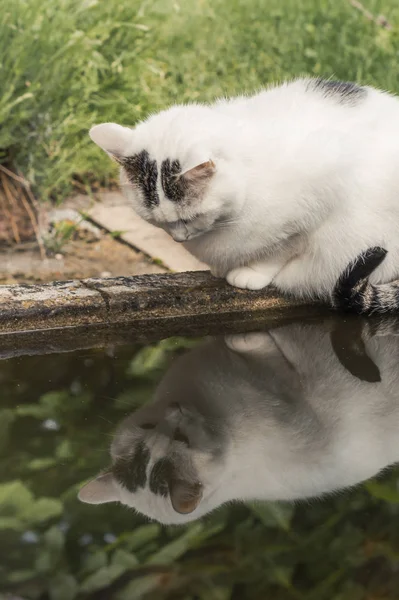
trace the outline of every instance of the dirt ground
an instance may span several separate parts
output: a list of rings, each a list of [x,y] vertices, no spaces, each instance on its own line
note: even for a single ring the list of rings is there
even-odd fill
[[[28,283],[75,279],[94,277],[107,277],[125,275],[135,275],[147,273],[165,272],[165,269],[153,262],[141,253],[114,238],[108,233],[101,231],[98,238],[86,232],[80,232],[76,239],[69,241],[58,253],[52,253],[43,260],[36,243],[28,243],[13,247],[0,249],[0,284],[13,283]]]
[[[167,271],[164,267],[95,224],[80,219],[78,211],[87,209],[90,204],[89,197],[79,196],[66,201],[59,210],[49,206],[43,208],[42,219],[50,229],[49,237],[54,234],[54,229],[60,224],[72,225],[73,231],[66,241],[54,247],[54,243],[46,243],[46,257],[42,258],[39,247],[32,234],[31,240],[11,245],[0,242],[0,284],[47,282],[57,280],[65,280],[98,277],[126,276]]]

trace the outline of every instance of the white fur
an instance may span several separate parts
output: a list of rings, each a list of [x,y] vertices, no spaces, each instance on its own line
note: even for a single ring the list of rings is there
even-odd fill
[[[217,173],[211,179],[202,200],[196,204],[182,207],[166,199],[159,181],[160,205],[152,211],[143,206],[142,198],[127,180],[122,168],[121,185],[139,215],[153,223],[167,228],[167,223],[203,215],[199,227],[193,222],[195,237],[185,242],[186,247],[199,259],[209,264],[213,273],[225,277],[234,286],[260,289],[272,282],[281,290],[298,296],[321,297],[330,294],[340,274],[354,258],[369,247],[381,246],[388,250],[388,257],[370,278],[373,283],[387,282],[399,277],[399,102],[394,96],[367,87],[367,96],[352,105],[309,88],[309,80],[298,80],[260,92],[256,96],[217,101],[213,106],[197,105],[176,106],[151,117],[132,130],[120,127],[119,134],[114,124],[99,125],[91,130],[92,139],[109,152],[116,150],[128,157],[145,149],[159,164],[167,158],[180,160],[184,171],[212,158]],[[214,219],[222,214],[226,221],[209,232]],[[187,229],[183,229],[176,238],[182,240]]]
[[[132,494],[115,482],[109,482],[109,489],[101,490],[95,480],[82,490],[82,500],[94,503],[115,499],[162,523],[184,523],[198,518],[226,502],[236,500],[291,500],[317,496],[357,484],[399,460],[399,338],[394,330],[381,328],[370,337],[365,323],[362,335],[366,353],[380,373],[381,381],[373,383],[353,374],[338,358],[331,343],[330,332],[334,325],[332,320],[317,324],[284,326],[267,332],[228,336],[202,344],[176,360],[158,387],[154,401],[134,413],[121,424],[112,446],[113,460],[132,451],[138,442],[144,441],[152,455],[146,471],[148,480],[155,460],[178,455],[179,474],[184,477],[186,466],[191,461],[203,486],[202,500],[192,513],[183,515],[174,511],[169,498],[154,494],[147,484]],[[188,449],[172,439],[175,424],[184,429],[191,441]],[[348,332],[346,353],[354,346],[349,322],[343,329]],[[142,431],[139,424],[150,421],[158,426],[153,431]],[[182,409],[170,411],[171,402],[180,401]],[[210,425],[213,432],[213,438],[205,437]]]
[[[168,230],[167,223],[202,215],[199,225],[194,220],[192,229],[184,227],[177,237],[180,241],[187,235],[186,247],[200,260],[210,265],[213,273],[227,278],[232,285],[258,290],[272,282],[282,291],[291,292],[298,296],[323,297],[330,294],[339,276],[351,261],[369,247],[381,246],[388,250],[388,256],[371,277],[371,283],[387,282],[399,277],[399,102],[397,97],[366,87],[366,97],[353,102],[340,102],[339,97],[326,97],[320,90],[309,88],[309,80],[302,79],[265,90],[254,96],[219,101],[211,106],[195,105],[176,106],[151,117],[132,130],[121,128],[119,142],[114,125],[106,124],[92,130],[92,138],[110,153],[117,145],[127,156],[146,150],[159,164],[167,158],[180,160],[184,171],[212,158],[217,172],[210,180],[202,200],[195,204],[181,206],[167,199],[158,180],[159,205],[153,212],[143,206],[142,198],[121,173],[122,186],[135,209],[143,218]],[[225,221],[209,230],[218,215],[224,217]]]

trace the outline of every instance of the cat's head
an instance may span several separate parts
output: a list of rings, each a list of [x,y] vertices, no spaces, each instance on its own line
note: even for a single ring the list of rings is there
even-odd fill
[[[176,241],[184,242],[209,232],[233,220],[243,201],[243,179],[234,160],[234,146],[229,139],[233,127],[225,116],[216,115],[209,107],[196,105],[174,107],[151,117],[132,129],[113,123],[104,123],[91,128],[89,137],[121,165],[121,186],[136,212],[147,221],[167,231]]]
[[[112,467],[85,485],[78,494],[81,501],[93,504],[99,504],[116,501],[131,507],[146,516],[166,524],[181,524],[198,518],[212,510],[222,502],[217,491],[222,479],[225,451],[222,433],[202,415],[193,408],[187,408],[178,404],[153,403],[138,410],[123,421],[116,434],[111,447]]]

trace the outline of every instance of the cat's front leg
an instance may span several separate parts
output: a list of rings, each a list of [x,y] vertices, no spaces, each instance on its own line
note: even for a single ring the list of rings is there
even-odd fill
[[[268,286],[283,267],[284,263],[277,261],[270,260],[268,261],[257,262],[250,265],[233,269],[228,273],[226,279],[229,284],[235,287],[252,290],[259,290]]]
[[[220,267],[214,266],[210,266],[210,271],[213,276],[217,278],[223,278],[225,275],[226,271],[223,271]]]

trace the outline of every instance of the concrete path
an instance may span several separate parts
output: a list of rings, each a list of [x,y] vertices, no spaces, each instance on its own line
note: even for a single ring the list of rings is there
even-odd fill
[[[120,238],[156,261],[159,261],[173,272],[197,271],[209,270],[208,266],[200,262],[179,244],[172,239],[166,232],[149,224],[137,216],[123,195],[119,192],[102,192],[97,195],[99,201],[86,211],[94,222],[108,230],[122,232]]]

